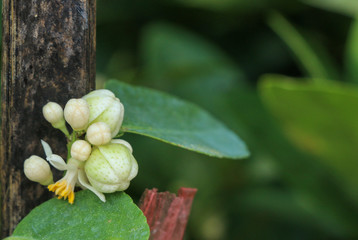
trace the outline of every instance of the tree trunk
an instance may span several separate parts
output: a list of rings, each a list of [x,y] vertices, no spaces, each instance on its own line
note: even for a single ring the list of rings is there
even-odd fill
[[[28,181],[23,173],[23,161],[32,155],[45,156],[40,143],[40,139],[45,139],[51,146],[56,154],[66,157],[65,138],[59,130],[53,129],[49,123],[45,121],[42,115],[42,106],[49,101],[57,102],[64,107],[67,99],[80,97],[95,88],[95,26],[96,0],[3,0],[2,77],[1,83],[2,89],[2,134],[1,157],[1,199],[2,203],[1,218],[1,237],[9,236],[17,224],[31,209],[51,196],[44,186]]]

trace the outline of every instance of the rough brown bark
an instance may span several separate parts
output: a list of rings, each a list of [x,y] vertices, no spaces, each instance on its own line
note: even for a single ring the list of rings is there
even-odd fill
[[[52,128],[42,117],[42,106],[49,101],[59,102],[63,107],[69,98],[80,97],[95,87],[95,22],[96,0],[3,0],[2,78],[2,135],[1,158],[1,199],[2,203],[1,220],[1,237],[9,236],[17,224],[32,208],[47,199],[50,195],[44,187],[29,181],[23,176],[23,164],[24,160],[34,154],[45,157],[39,139],[45,139],[51,146],[55,153],[65,156],[65,140],[61,132]]]

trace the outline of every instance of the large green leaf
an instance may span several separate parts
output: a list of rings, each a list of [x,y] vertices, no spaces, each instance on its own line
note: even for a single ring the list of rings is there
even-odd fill
[[[161,92],[141,87],[135,87],[115,80],[111,80],[106,83],[106,88],[114,92],[118,98],[120,98],[125,107],[125,116],[121,131],[139,134],[151,137],[174,145],[205,154],[216,157],[237,158],[242,158],[247,157],[249,153],[244,142],[231,131],[205,111],[192,104]]]
[[[299,147],[320,157],[324,163],[331,167],[340,179],[347,183],[348,187],[355,192],[358,187],[358,177],[357,173],[358,165],[358,151],[356,150],[358,145],[358,88],[335,82],[328,82],[324,84],[316,84],[312,82],[296,81],[287,77],[272,75],[268,75],[262,78],[260,85],[260,92],[264,102],[274,114],[281,122],[284,129],[287,134]]]
[[[76,193],[76,199],[74,204],[72,205],[65,201],[56,199],[52,199],[42,204],[30,212],[30,214],[21,221],[15,230],[12,236],[8,238],[9,240],[24,239],[28,240],[77,239],[88,240],[93,239],[130,240],[149,239],[149,228],[145,217],[140,209],[135,205],[130,197],[123,192],[119,192],[106,195],[108,201],[103,203],[91,192],[86,190]]]

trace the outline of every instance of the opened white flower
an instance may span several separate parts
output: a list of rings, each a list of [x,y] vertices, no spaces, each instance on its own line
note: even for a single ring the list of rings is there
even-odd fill
[[[42,144],[45,152],[47,161],[55,168],[62,171],[67,171],[64,177],[55,183],[48,186],[48,189],[53,192],[57,195],[59,199],[64,198],[65,200],[68,198],[69,203],[73,204],[75,197],[74,189],[76,185],[80,186],[83,189],[89,189],[99,197],[101,201],[105,202],[105,197],[102,193],[98,191],[89,184],[85,173],[83,168],[84,166],[84,162],[79,161],[73,158],[69,159],[67,164],[59,155],[53,154],[51,148],[46,142],[42,140]]]

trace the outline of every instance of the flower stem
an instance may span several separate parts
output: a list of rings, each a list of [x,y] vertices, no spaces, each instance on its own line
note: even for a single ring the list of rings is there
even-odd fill
[[[68,161],[71,157],[71,148],[73,143],[77,140],[77,136],[76,131],[73,131],[71,135],[68,139],[67,148],[67,163]]]
[[[71,137],[65,125],[62,126],[58,129],[60,130],[65,134],[67,138],[70,138]]]

